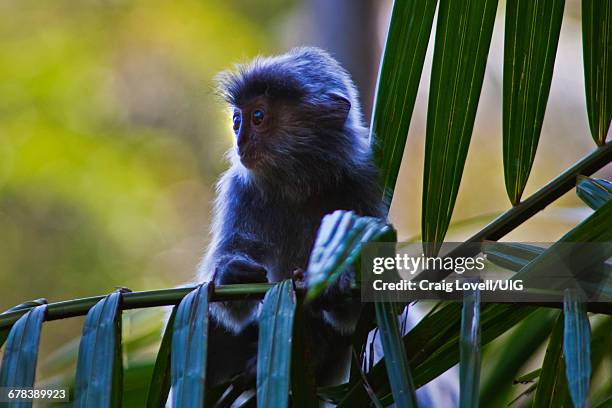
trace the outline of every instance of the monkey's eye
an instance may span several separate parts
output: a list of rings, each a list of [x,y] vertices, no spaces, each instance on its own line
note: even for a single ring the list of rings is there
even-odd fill
[[[252,117],[252,121],[254,125],[258,126],[259,125],[263,122],[264,118],[264,113],[263,111],[258,109],[258,110],[253,111]]]
[[[239,112],[235,112],[233,116],[233,129],[236,133],[240,128],[241,124],[241,116]]]

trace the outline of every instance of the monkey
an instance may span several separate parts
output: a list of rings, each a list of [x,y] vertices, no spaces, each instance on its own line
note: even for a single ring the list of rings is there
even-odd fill
[[[278,56],[256,58],[251,62],[222,73],[217,77],[219,93],[229,107],[236,142],[228,153],[230,168],[219,178],[213,213],[210,244],[198,268],[199,282],[210,281],[217,285],[281,281],[307,270],[308,260],[322,217],[336,210],[350,210],[361,216],[384,217],[378,171],[374,163],[367,129],[364,125],[357,90],[348,72],[327,52],[315,47],[300,47]],[[341,380],[348,367],[351,337],[360,311],[360,301],[350,295],[355,272],[350,268],[316,301],[308,304],[304,311],[306,342],[310,347],[317,385],[330,385]],[[257,321],[260,302],[255,300],[210,303],[211,316],[207,381],[212,384],[227,380],[238,373],[250,373],[253,381],[256,364]]]

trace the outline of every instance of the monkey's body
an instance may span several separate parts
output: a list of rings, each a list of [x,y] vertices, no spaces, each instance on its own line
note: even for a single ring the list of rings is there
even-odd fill
[[[217,284],[275,282],[291,277],[295,269],[305,270],[322,217],[338,209],[352,210],[361,215],[383,216],[376,170],[371,160],[366,130],[363,126],[356,92],[347,74],[330,56],[315,48],[298,49],[279,57],[260,60],[225,79],[222,87],[227,100],[235,108],[234,123],[238,138],[238,152],[233,149],[232,166],[219,181],[214,218],[212,242],[200,268],[200,281],[212,280]],[[359,310],[359,300],[350,298],[351,271],[347,271],[320,299],[307,307],[305,319],[307,345],[320,384],[337,381],[347,360],[349,339]],[[256,350],[258,301],[213,303],[209,380],[214,383],[253,368]],[[251,123],[244,123],[242,115],[248,116]],[[240,114],[237,127],[236,111]]]

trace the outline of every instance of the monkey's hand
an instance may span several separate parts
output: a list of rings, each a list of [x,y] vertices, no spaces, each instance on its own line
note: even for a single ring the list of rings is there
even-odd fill
[[[358,297],[353,296],[352,285],[354,274],[354,270],[350,269],[340,275],[336,282],[329,286],[323,294],[317,299],[315,307],[320,308],[324,319],[329,324],[336,330],[344,335],[352,334],[355,328],[360,313],[361,305]]]
[[[214,281],[215,285],[243,284],[248,283],[267,283],[267,271],[265,267],[243,254],[228,254],[220,258],[215,269]],[[240,332],[243,328],[256,319],[258,312],[259,301],[255,300],[243,300],[245,301],[217,302],[211,304],[211,312],[217,321],[228,329],[235,333]]]

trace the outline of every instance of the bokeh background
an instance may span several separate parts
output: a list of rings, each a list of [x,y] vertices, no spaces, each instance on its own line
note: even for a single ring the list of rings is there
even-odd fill
[[[119,285],[140,291],[173,286],[192,280],[199,259],[206,245],[215,180],[225,167],[224,152],[232,145],[229,114],[213,92],[213,75],[258,54],[280,53],[295,45],[319,45],[331,51],[352,73],[360,89],[367,121],[391,4],[389,0],[79,0],[0,0],[0,311],[27,300],[43,297],[53,301],[107,293]],[[504,5],[501,0],[474,134],[449,238],[462,239],[510,206],[503,182],[501,146],[501,97]],[[567,0],[554,77],[540,145],[526,196],[594,148],[586,119],[580,25],[580,1]],[[402,239],[418,236],[420,229],[421,182],[432,38],[391,214]],[[572,193],[509,236],[507,240],[553,241],[590,213]],[[79,335],[81,320],[73,319],[45,325],[43,356]],[[610,166],[598,175],[612,178]]]

